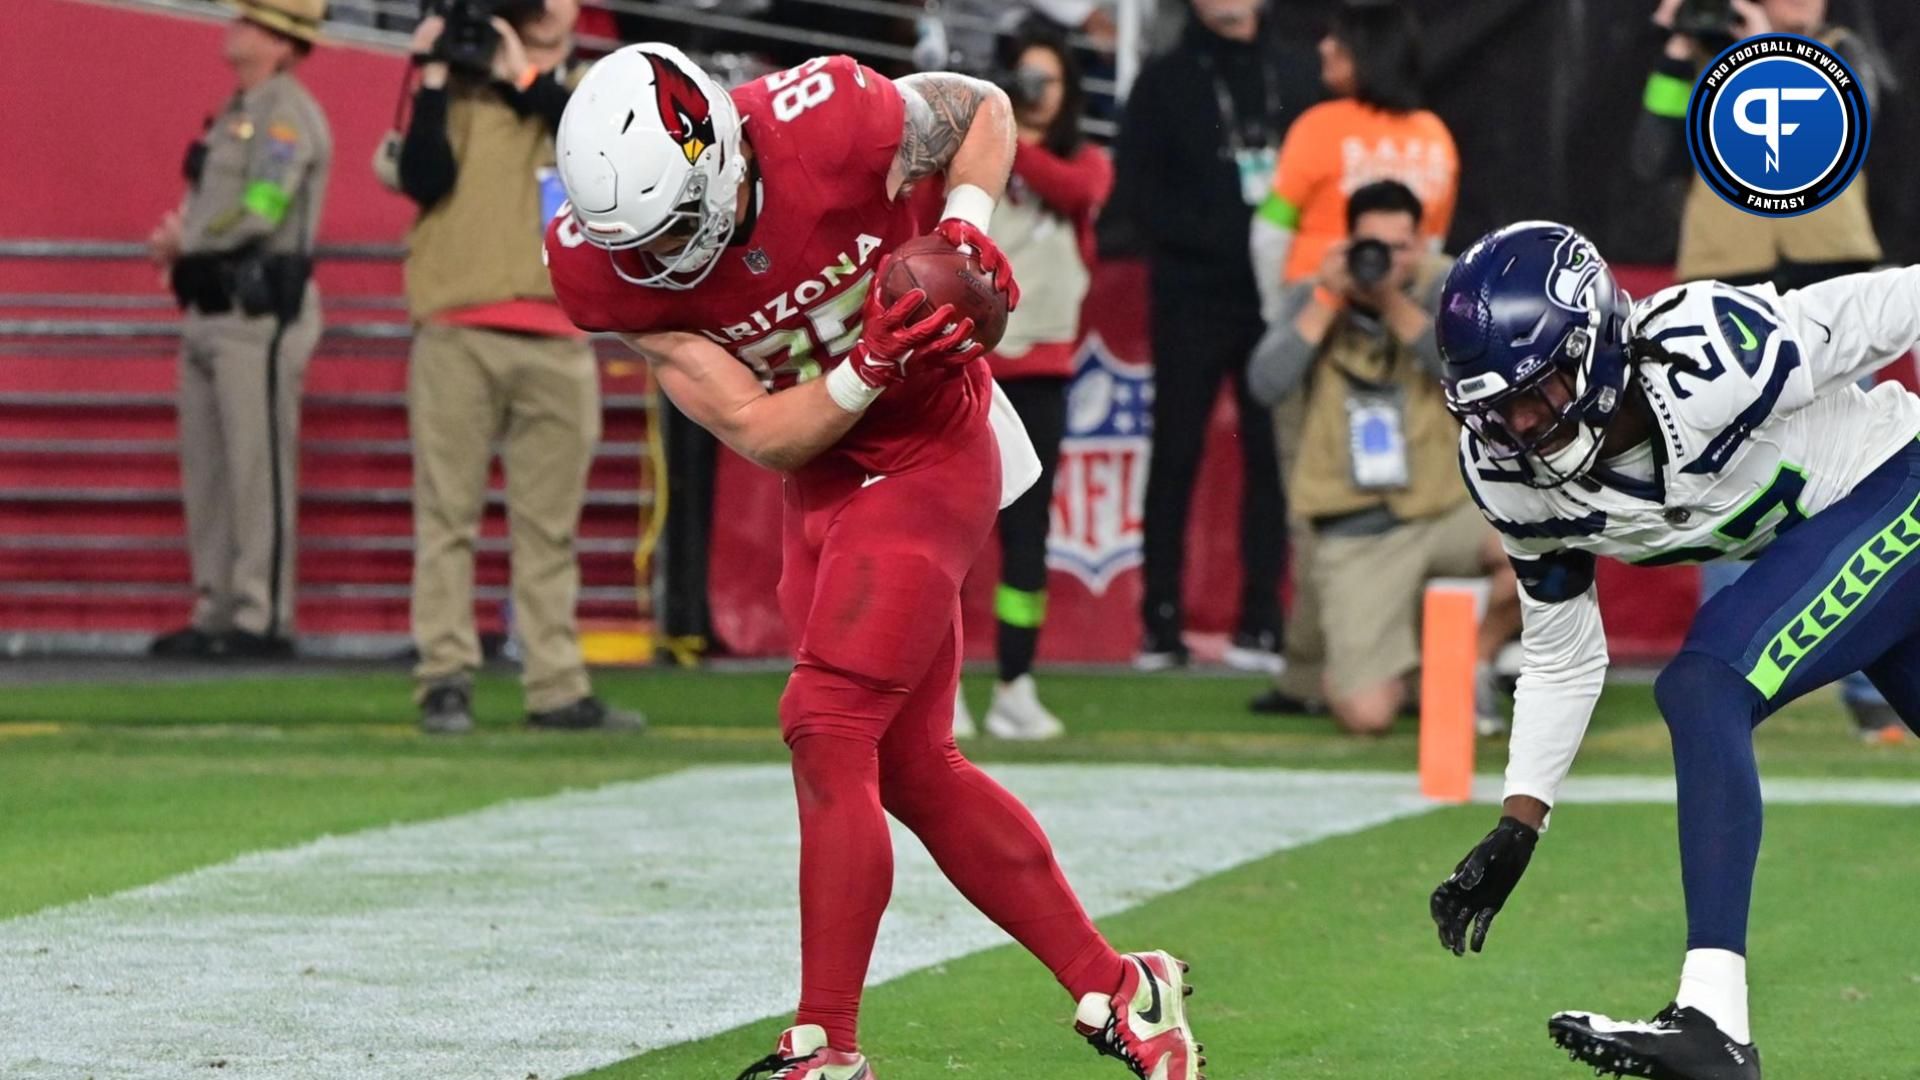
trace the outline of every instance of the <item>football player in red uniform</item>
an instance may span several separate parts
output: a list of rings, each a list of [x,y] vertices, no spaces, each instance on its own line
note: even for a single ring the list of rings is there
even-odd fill
[[[786,474],[782,608],[798,652],[778,713],[793,760],[801,833],[802,990],[798,1015],[773,1052],[742,1075],[790,1080],[872,1080],[855,1034],[860,995],[893,874],[888,812],[917,835],[962,894],[1044,963],[1076,1001],[1076,1025],[1094,1046],[1150,1080],[1197,1080],[1201,1060],[1185,1017],[1183,964],[1162,952],[1119,955],[1092,926],[1028,810],[958,753],[951,731],[961,654],[959,588],[1002,506],[1032,482],[1039,465],[1017,420],[993,384],[969,323],[945,307],[915,321],[919,290],[883,306],[876,284],[889,251],[921,230],[908,193],[916,183],[943,177],[948,195],[936,234],[975,253],[998,287],[1018,298],[1006,260],[983,232],[1015,153],[1010,107],[1003,92],[975,78],[931,72],[891,81],[845,57],[820,58],[727,92],[670,45],[629,46],[599,61],[572,96],[558,132],[559,171],[570,203],[548,228],[547,257],[559,301],[583,329],[617,332],[648,360],[658,384],[680,409],[745,457]]]

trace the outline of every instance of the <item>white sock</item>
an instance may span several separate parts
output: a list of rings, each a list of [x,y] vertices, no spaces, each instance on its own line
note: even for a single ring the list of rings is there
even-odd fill
[[[1731,951],[1715,949],[1691,949],[1686,954],[1676,1004],[1697,1009],[1715,1021],[1723,1032],[1738,1043],[1752,1043],[1749,1020],[1745,957]]]

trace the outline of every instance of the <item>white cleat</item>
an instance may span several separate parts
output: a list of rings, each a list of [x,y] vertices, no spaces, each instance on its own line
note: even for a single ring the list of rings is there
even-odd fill
[[[1075,1030],[1103,1055],[1119,1059],[1140,1080],[1206,1080],[1199,1070],[1206,1063],[1186,1017],[1186,965],[1162,951],[1126,954],[1127,974],[1113,995],[1090,993],[1081,998],[1075,1016]]]
[[[964,684],[956,689],[952,728],[955,739],[969,739],[978,736],[978,729],[964,696]]]
[[[1060,737],[1065,731],[1065,725],[1038,700],[1034,678],[1026,673],[1010,683],[996,685],[992,704],[984,719],[985,731],[996,738],[1019,741],[1042,741]]]

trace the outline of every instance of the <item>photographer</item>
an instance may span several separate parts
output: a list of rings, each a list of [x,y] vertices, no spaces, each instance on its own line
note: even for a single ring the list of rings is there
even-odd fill
[[[415,673],[422,728],[432,734],[470,731],[472,677],[482,658],[473,619],[474,546],[485,505],[493,443],[499,441],[506,480],[515,627],[524,657],[523,683],[530,726],[561,730],[639,728],[640,717],[610,709],[593,697],[581,653],[574,611],[580,581],[573,543],[600,424],[596,359],[590,345],[555,303],[541,253],[542,229],[562,203],[552,136],[579,73],[569,64],[577,0],[446,0],[418,26],[412,45],[421,76],[410,121],[397,153],[397,186],[421,208],[409,237],[406,283],[410,313],[417,330],[410,361],[408,399],[413,452],[415,542],[412,629],[419,660]]]
[[[1886,61],[1858,35],[1846,28],[1826,25],[1827,0],[1662,0],[1651,20],[1666,35],[1661,57],[1648,81],[1634,134],[1633,155],[1635,176],[1648,183],[1688,176],[1693,171],[1684,144],[1684,119],[1697,70],[1737,39],[1770,32],[1786,32],[1817,38],[1845,60],[1860,79],[1871,111],[1879,108]],[[1682,212],[1675,274],[1682,281],[1714,279],[1743,284],[1770,283],[1784,292],[1873,268],[1883,255],[1870,214],[1864,172],[1843,194],[1817,210],[1794,217],[1772,218],[1746,214],[1715,196],[1700,177],[1693,174]],[[1863,739],[1900,741],[1906,731],[1883,697],[1861,673],[1843,679],[1840,694]],[[1720,562],[1702,566],[1702,602],[1741,576],[1744,563]]]
[[[1062,734],[1062,724],[1038,699],[1031,670],[1047,605],[1046,551],[1056,468],[1066,422],[1066,386],[1072,374],[1083,303],[1090,285],[1094,219],[1113,186],[1113,168],[1105,152],[1082,137],[1080,123],[1086,101],[1079,68],[1062,32],[1035,17],[1004,43],[1000,67],[1014,109],[1018,144],[1007,191],[992,214],[989,231],[1027,287],[989,364],[1031,437],[1042,464],[1041,478],[998,516],[1003,565],[996,597],[999,679],[985,724],[989,733],[1006,739],[1046,739]]]
[[[1520,626],[1516,581],[1495,534],[1469,499],[1457,467],[1458,428],[1447,411],[1437,377],[1441,368],[1432,313],[1452,259],[1431,252],[1421,235],[1422,203],[1410,188],[1390,179],[1360,187],[1347,202],[1347,236],[1325,249],[1317,275],[1283,288],[1276,319],[1254,354],[1249,377],[1254,395],[1271,406],[1301,387],[1305,406],[1299,451],[1287,480],[1291,512],[1312,534],[1312,559],[1302,570],[1327,602],[1319,611],[1326,648],[1324,691],[1335,718],[1351,734],[1384,734],[1407,698],[1407,677],[1419,664],[1417,625],[1426,580],[1444,576],[1491,576],[1494,585],[1480,631],[1476,707],[1484,734],[1501,729],[1490,662]]]
[[[1661,0],[1651,20],[1665,36],[1660,58],[1646,85],[1632,146],[1633,171],[1640,180],[1650,182],[1687,176],[1693,172],[1685,144],[1684,122],[1696,75],[1704,64],[1736,40],[1773,31],[1817,38],[1847,62],[1860,80],[1871,110],[1877,110],[1887,62],[1854,31],[1826,24],[1827,0]],[[1713,279],[1738,284],[1771,283],[1783,291],[1808,286],[1836,276],[1871,269],[1883,256],[1869,213],[1864,172],[1846,191],[1819,209],[1795,217],[1765,218],[1746,213],[1715,196],[1702,178],[1693,175],[1683,210],[1675,275],[1682,281]]]
[[[312,249],[332,157],[332,138],[324,112],[293,73],[319,38],[325,0],[240,0],[224,41],[224,57],[236,76],[237,91],[189,148],[182,172],[190,188],[180,209],[168,213],[149,237],[149,249],[183,310],[178,408],[178,438],[183,499],[195,600],[189,625],[155,639],[149,651],[159,657],[273,659],[292,655],[296,580],[294,550],[300,410],[304,372],[321,335],[319,296],[310,279]]]

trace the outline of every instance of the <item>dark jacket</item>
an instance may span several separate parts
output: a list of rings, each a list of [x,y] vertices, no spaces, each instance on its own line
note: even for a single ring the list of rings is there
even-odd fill
[[[1151,261],[1155,287],[1205,292],[1258,307],[1248,254],[1251,208],[1246,204],[1216,90],[1216,77],[1230,94],[1243,144],[1278,148],[1292,119],[1323,96],[1312,52],[1277,42],[1265,24],[1255,41],[1246,43],[1220,38],[1191,17],[1181,40],[1169,51],[1147,62],[1130,91],[1116,147],[1116,186],[1106,214],[1122,219],[1112,231],[1103,220],[1103,235],[1127,234]]]

